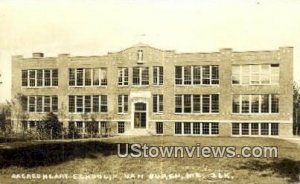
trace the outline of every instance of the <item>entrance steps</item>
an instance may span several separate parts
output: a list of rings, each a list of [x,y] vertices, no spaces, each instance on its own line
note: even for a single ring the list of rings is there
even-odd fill
[[[149,136],[153,134],[148,130],[146,129],[128,129],[130,130],[126,130],[123,135],[127,135],[138,136]]]

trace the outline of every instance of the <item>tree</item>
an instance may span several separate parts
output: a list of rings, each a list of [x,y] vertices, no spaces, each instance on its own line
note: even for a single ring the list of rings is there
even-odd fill
[[[27,108],[27,97],[24,95],[20,93],[13,98],[11,102],[8,102],[8,105],[11,112],[11,117],[12,119],[16,119],[16,123],[14,123],[15,128],[14,126],[16,133],[20,128],[21,124],[22,126],[22,121],[27,121],[28,117]],[[23,134],[24,135],[25,130],[23,126],[22,128],[21,126]]]
[[[93,115],[91,118],[91,121],[87,122],[86,123],[86,128],[87,132],[91,137],[92,139],[92,137],[97,135],[98,131],[98,123]]]
[[[7,134],[11,134],[12,130],[11,119],[11,109],[8,103],[7,105],[5,105],[2,109],[0,113],[0,129],[2,133],[3,131],[5,138]]]
[[[293,90],[293,119],[294,129],[294,133],[295,135],[299,135],[300,131],[300,89],[299,85],[295,82],[294,81]]]
[[[62,130],[63,132],[63,127],[62,122],[60,122],[57,115],[51,112],[46,115],[46,117],[40,123],[37,127],[37,131],[41,134],[39,135],[46,135],[48,139],[49,138],[53,139],[57,139],[61,138]]]

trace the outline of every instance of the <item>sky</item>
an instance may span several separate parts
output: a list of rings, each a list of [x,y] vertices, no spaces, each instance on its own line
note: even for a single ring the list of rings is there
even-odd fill
[[[31,57],[32,52],[43,52],[46,57],[56,56],[60,53],[69,53],[73,56],[84,55],[104,55],[108,52],[112,52],[122,50],[140,42],[142,42],[161,49],[172,50],[179,52],[215,52],[222,48],[231,48],[235,51],[260,50],[275,50],[282,46],[294,46],[294,80],[300,82],[300,0],[189,0],[102,0],[22,0],[0,0],[0,71],[2,75],[0,89],[0,103],[11,99],[11,55],[22,55],[26,57]]]

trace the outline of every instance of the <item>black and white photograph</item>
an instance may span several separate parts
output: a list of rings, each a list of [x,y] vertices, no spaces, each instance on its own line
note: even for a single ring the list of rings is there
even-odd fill
[[[0,0],[0,184],[24,184],[39,183],[43,184],[154,183],[170,183],[279,184],[300,183],[300,10],[300,1],[294,0],[106,0]]]

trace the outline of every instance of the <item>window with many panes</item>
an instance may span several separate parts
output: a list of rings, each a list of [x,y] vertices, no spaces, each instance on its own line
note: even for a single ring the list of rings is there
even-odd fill
[[[128,68],[126,67],[122,67],[118,68],[118,85],[123,86],[129,85],[128,84]]]
[[[213,65],[207,65],[205,66],[175,66],[175,84],[180,85],[201,85],[199,84],[208,85],[218,85],[219,83],[219,66]]]
[[[69,96],[69,112],[85,113],[96,112],[107,112],[107,95],[95,95],[91,96],[85,95],[87,96]]]
[[[157,94],[153,95],[153,112],[156,113],[162,113],[163,111],[163,95],[155,95]]]
[[[29,70],[22,70],[22,86],[25,87],[47,87],[58,86],[58,70],[56,69],[33,69]]]
[[[164,130],[163,132],[163,122],[156,122],[156,134],[163,134]]]
[[[107,68],[70,68],[69,71],[69,86],[77,86],[75,87],[82,86],[107,86]]]
[[[163,68],[162,66],[154,66],[153,69],[153,85],[162,85],[163,83],[163,79],[164,75]]]
[[[262,135],[269,136],[275,136],[279,135],[279,123],[255,123],[249,122],[251,123],[232,123],[232,135],[252,136]]]
[[[175,113],[218,113],[219,111],[219,95],[217,94],[201,95],[179,94],[181,95],[175,95]]]
[[[128,113],[128,95],[118,95],[118,113]]]
[[[250,113],[278,113],[279,111],[279,95],[275,94],[264,94],[262,95],[233,95],[232,98],[232,112],[235,113],[249,114]]]
[[[233,65],[232,68],[232,84],[253,85],[260,85],[275,84],[279,84],[279,72],[280,74],[279,68],[280,70],[279,64],[263,64],[261,65]]]
[[[56,96],[42,96],[38,95],[40,96],[25,96],[26,100],[24,100],[25,105],[27,106],[26,111],[28,108],[28,112],[57,112],[58,110],[58,97]]]
[[[149,85],[149,68],[147,67],[133,67],[133,85]]]
[[[125,131],[125,122],[118,122],[118,134],[123,134]]]
[[[178,135],[218,135],[219,133],[219,123],[201,122],[175,122],[175,134]]]

